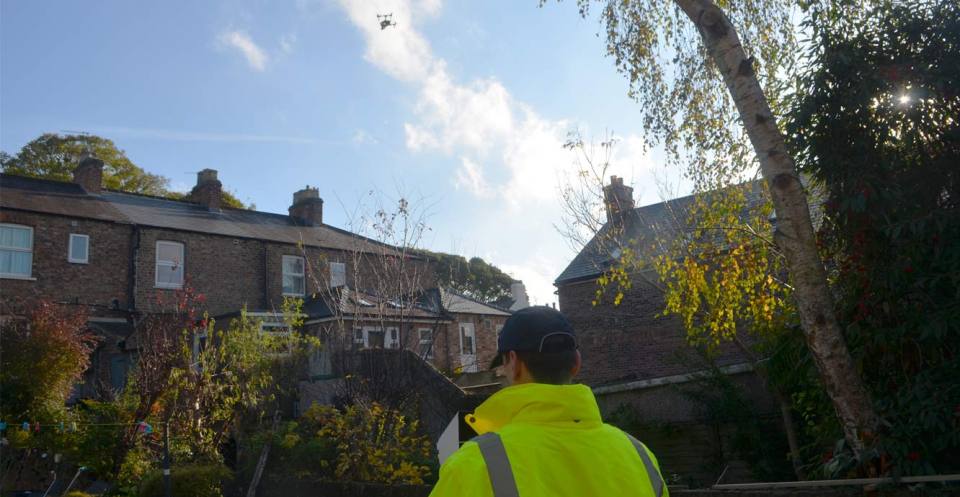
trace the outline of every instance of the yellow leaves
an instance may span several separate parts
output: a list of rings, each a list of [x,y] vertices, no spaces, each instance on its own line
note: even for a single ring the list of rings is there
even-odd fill
[[[698,237],[678,237],[661,241],[667,250],[653,259],[652,264],[664,289],[664,309],[662,315],[677,315],[683,323],[691,342],[713,346],[733,338],[743,329],[757,334],[780,330],[793,311],[788,287],[781,284],[777,278],[785,272],[781,260],[757,234],[767,225],[766,219],[770,209],[768,201],[756,206],[748,205],[744,193],[735,187],[721,193],[700,196],[689,213],[688,225],[700,228]]]
[[[429,467],[416,463],[427,460],[430,453],[429,439],[419,434],[417,421],[409,422],[402,413],[384,408],[375,402],[368,408],[352,406],[341,412],[333,408],[314,406],[306,415],[320,422],[322,426],[317,435],[333,440],[337,449],[337,459],[334,476],[342,480],[378,482],[392,484],[421,484],[430,472]]]

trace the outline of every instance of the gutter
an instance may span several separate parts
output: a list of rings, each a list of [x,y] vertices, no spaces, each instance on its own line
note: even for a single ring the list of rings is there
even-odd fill
[[[691,373],[641,380],[633,381],[611,385],[593,387],[592,390],[595,395],[609,394],[623,392],[646,389],[671,384],[686,383],[703,377],[709,373],[709,369]],[[718,368],[719,372],[730,375],[754,371],[752,364],[748,363],[741,363]]]
[[[141,227],[137,224],[133,224],[132,241],[131,245],[130,264],[128,279],[128,296],[127,305],[128,311],[136,311],[137,274],[138,263],[139,259],[139,253],[141,241]]]

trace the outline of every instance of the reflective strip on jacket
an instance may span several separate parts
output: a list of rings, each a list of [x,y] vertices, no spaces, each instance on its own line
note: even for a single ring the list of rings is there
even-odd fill
[[[650,451],[645,451],[656,468],[655,474],[648,475],[644,462],[630,438],[617,428],[603,423],[593,392],[585,385],[550,385],[533,383],[508,387],[494,394],[475,411],[471,424],[478,433],[497,432],[502,443],[519,497],[562,496],[614,496],[657,497],[654,488],[662,488],[662,497],[668,496],[656,459]],[[466,443],[443,464],[438,482],[430,497],[496,497],[491,482],[491,475],[477,442]]]

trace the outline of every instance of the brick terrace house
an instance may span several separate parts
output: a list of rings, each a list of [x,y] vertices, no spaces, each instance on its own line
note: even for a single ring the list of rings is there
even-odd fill
[[[495,325],[506,313],[489,307],[461,313],[420,305],[423,299],[413,299],[411,304],[398,305],[356,288],[358,282],[370,281],[374,257],[355,257],[367,253],[398,258],[395,248],[323,223],[323,201],[314,187],[295,192],[287,215],[222,207],[222,186],[214,169],[199,172],[197,184],[183,201],[102,189],[102,161],[86,157],[75,170],[73,182],[54,181],[0,174],[0,303],[41,299],[86,307],[90,314],[89,325],[103,337],[79,395],[88,396],[122,387],[136,341],[131,339],[142,316],[158,311],[158,296],[170,295],[188,285],[205,296],[209,315],[227,317],[245,308],[262,321],[265,330],[276,330],[283,319],[278,311],[285,297],[305,297],[308,329],[329,331],[329,322],[347,315],[362,316],[372,307],[391,307],[377,321],[356,319],[357,330],[348,327],[351,348],[405,347],[445,370],[475,367],[496,343]],[[410,266],[420,272],[423,288],[435,286],[430,259],[410,256]],[[320,355],[310,367],[313,374],[331,374]],[[340,310],[330,313],[331,295],[340,298]]]
[[[571,320],[578,334],[584,364],[579,379],[592,387],[604,412],[609,413],[626,405],[644,422],[664,429],[640,434],[657,454],[665,473],[678,474],[687,481],[713,483],[718,475],[705,470],[711,452],[724,450],[718,436],[703,421],[704,412],[689,397],[678,393],[708,366],[688,343],[682,323],[674,317],[656,317],[664,308],[663,295],[656,285],[657,275],[651,270],[632,275],[633,287],[627,290],[620,306],[613,306],[608,298],[593,306],[598,279],[619,256],[619,247],[635,241],[637,247],[649,247],[655,236],[679,232],[685,211],[694,198],[688,197],[635,208],[631,188],[624,185],[621,178],[611,177],[611,184],[603,188],[608,217],[605,226],[577,255],[554,282],[558,289],[560,310]],[[772,416],[777,411],[771,396],[743,353],[731,345],[724,344],[715,358],[715,364],[737,384],[754,403],[757,411]],[[748,478],[741,466],[738,478]]]

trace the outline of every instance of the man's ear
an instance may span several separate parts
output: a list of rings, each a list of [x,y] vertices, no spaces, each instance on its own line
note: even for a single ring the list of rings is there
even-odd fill
[[[522,378],[524,373],[525,365],[522,361],[519,361],[519,357],[515,351],[508,351],[505,363],[508,359],[512,365],[512,379],[515,383]]]
[[[576,352],[576,360],[574,365],[571,371],[571,378],[575,378],[579,372],[581,368],[582,364],[582,357],[578,349]]]

